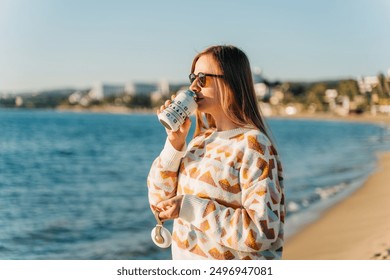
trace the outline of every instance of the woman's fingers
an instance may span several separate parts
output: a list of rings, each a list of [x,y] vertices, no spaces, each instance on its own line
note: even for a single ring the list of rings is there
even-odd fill
[[[166,100],[163,105],[162,104],[158,110],[157,109],[157,114],[159,114],[164,110],[171,104],[171,100]]]
[[[174,207],[171,207],[166,210],[160,212],[159,215],[160,220],[165,221],[165,220],[174,219],[173,215],[174,209]]]
[[[158,111],[162,112],[165,108],[165,106],[163,104],[161,107],[160,105],[160,110]]]
[[[178,217],[179,215],[181,204],[183,197],[184,196],[180,195],[167,200],[161,202],[157,204],[157,207],[161,210],[159,214],[160,219],[165,220],[174,219]]]
[[[166,200],[160,202],[155,206],[159,207],[157,208],[160,209],[160,212],[166,210],[167,208],[172,206],[172,200],[170,199]]]
[[[191,126],[191,121],[189,117],[187,117],[183,124],[180,127],[180,132],[186,134],[187,134]]]
[[[166,100],[163,105],[160,106],[159,110],[157,110],[157,114],[159,114],[169,106],[176,97],[177,96],[173,94],[172,96],[171,94],[171,100]]]

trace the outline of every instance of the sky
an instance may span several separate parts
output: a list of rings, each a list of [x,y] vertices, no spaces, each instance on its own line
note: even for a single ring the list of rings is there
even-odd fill
[[[390,66],[390,0],[242,0],[238,1],[220,0],[198,0],[194,1],[172,0],[159,1],[149,0],[136,1],[114,0],[0,0],[0,92],[16,92],[51,89],[68,87],[79,88],[89,87],[97,82],[114,83],[169,81],[173,83],[186,82],[193,57],[208,46],[219,44],[232,44],[242,49],[247,55],[253,69],[260,68],[264,77],[272,81],[279,80],[313,81],[327,79],[354,78],[364,75],[386,74]]]

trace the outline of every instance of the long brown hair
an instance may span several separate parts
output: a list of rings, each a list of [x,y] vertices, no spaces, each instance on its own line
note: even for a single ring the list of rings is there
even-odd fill
[[[241,127],[248,127],[257,128],[269,137],[272,142],[271,136],[268,128],[258,106],[252,76],[249,60],[243,51],[234,46],[228,45],[220,45],[216,46],[212,46],[199,53],[192,62],[191,73],[194,71],[196,63],[201,56],[210,54],[219,66],[225,78],[217,80],[219,97],[224,113],[232,122]],[[196,125],[194,137],[198,135],[204,130],[208,128],[215,128],[215,122],[212,116],[206,113],[204,115],[199,111],[196,112]]]

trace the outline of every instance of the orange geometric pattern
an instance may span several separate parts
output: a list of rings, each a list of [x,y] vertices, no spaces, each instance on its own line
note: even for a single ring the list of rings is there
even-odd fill
[[[209,130],[193,139],[188,145],[186,152],[169,164],[168,157],[164,156],[164,152],[154,161],[148,177],[149,199],[152,208],[159,202],[170,198],[176,195],[184,195],[179,217],[174,221],[173,236],[174,258],[181,258],[180,252],[184,251],[195,256],[212,259],[280,259],[282,254],[284,241],[284,222],[286,214],[283,180],[283,169],[276,149],[265,135],[258,130],[242,128],[233,131],[220,133],[213,130]]]

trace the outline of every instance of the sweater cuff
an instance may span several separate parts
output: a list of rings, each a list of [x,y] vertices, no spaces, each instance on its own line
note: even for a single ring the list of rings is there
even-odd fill
[[[182,157],[184,157],[186,150],[186,144],[184,147],[181,151],[176,150],[168,139],[167,137],[163,150],[160,154],[160,158],[164,166],[168,167],[168,168],[173,170],[177,170],[180,164]]]
[[[180,218],[190,223],[194,223],[197,218],[199,218],[199,212],[202,212],[205,207],[207,206],[207,202],[206,200],[194,195],[189,195],[185,194],[183,198],[179,215]]]

